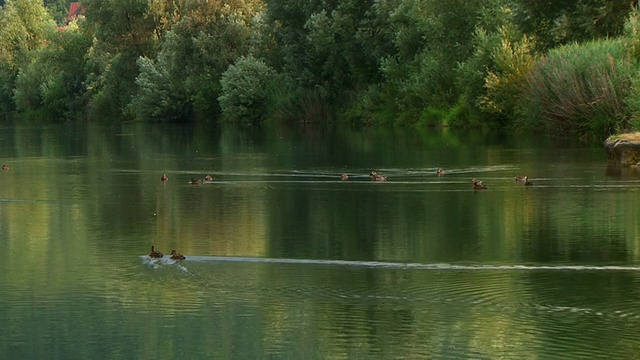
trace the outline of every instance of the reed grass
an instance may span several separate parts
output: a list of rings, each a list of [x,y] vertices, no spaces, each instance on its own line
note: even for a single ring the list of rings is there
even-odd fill
[[[541,58],[528,76],[521,111],[523,115],[521,121],[545,130],[550,133],[561,135],[596,136],[607,135],[628,127],[628,109],[624,101],[630,91],[633,67],[631,57],[620,40],[600,40],[582,44],[567,45],[552,51],[546,56]]]

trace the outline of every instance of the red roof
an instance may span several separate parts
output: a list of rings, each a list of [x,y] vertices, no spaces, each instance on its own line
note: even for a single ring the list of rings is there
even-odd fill
[[[75,19],[84,12],[84,10],[79,2],[71,2],[70,5],[67,19],[70,21]]]

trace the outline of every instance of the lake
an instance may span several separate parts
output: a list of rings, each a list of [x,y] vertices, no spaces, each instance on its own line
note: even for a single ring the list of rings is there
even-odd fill
[[[552,359],[637,358],[640,351],[640,172],[607,168],[603,145],[530,137],[523,138],[447,130],[300,126],[247,129],[229,127],[132,124],[109,126],[19,124],[0,126],[0,161],[10,169],[0,171],[0,243],[5,252],[0,265],[0,355],[12,359],[90,359],[94,358],[215,359]],[[152,244],[166,255],[159,260],[148,257]],[[471,179],[483,180],[488,190],[472,190]],[[178,262],[167,257],[173,248],[187,258]],[[384,183],[370,180],[371,170],[389,178]],[[534,186],[517,183],[513,177],[528,175]],[[191,185],[190,179],[200,179],[211,174],[214,181]]]

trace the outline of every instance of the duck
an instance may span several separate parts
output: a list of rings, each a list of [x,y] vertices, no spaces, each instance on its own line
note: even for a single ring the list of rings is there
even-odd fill
[[[149,255],[152,258],[162,258],[164,256],[160,251],[156,250],[154,246],[151,246],[151,251]]]
[[[209,182],[213,181],[213,179],[210,175],[206,175],[204,179],[204,181]]]
[[[166,173],[164,173],[161,178],[161,181],[164,182],[168,181],[168,177],[167,177]]]
[[[197,179],[193,178],[190,180],[190,184],[202,184],[203,182],[203,180],[201,179]]]
[[[440,176],[444,175],[445,173],[445,172],[442,168],[438,168],[436,172],[437,175]]]
[[[9,170],[9,169],[8,165],[4,164],[2,166],[2,170]]]
[[[385,181],[388,179],[386,178],[388,177],[377,174],[377,172],[373,171],[370,174],[371,179],[374,181]]]
[[[529,181],[528,177],[526,175],[524,178],[524,184],[525,186],[529,186],[533,185],[533,182]]]
[[[187,258],[183,255],[176,252],[176,250],[172,250],[171,253],[171,257],[169,258],[176,260],[183,260]]]
[[[341,179],[344,180],[348,180],[349,177],[348,174],[344,173],[340,175]]]
[[[487,189],[487,186],[482,183],[484,182],[474,179],[472,181],[472,186],[474,190],[480,190]]]
[[[515,178],[515,182],[525,182],[525,179],[528,177],[526,176],[516,176]]]

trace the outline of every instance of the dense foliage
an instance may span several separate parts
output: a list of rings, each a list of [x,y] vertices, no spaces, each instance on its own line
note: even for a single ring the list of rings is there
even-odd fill
[[[207,119],[253,124],[269,121],[348,121],[361,124],[414,124],[418,126],[485,126],[531,129],[571,136],[597,136],[640,127],[640,72],[640,24],[636,1],[606,0],[317,0],[230,0],[205,2],[186,0],[81,0],[82,14],[77,20],[67,17],[70,1],[7,0],[0,3],[0,112],[24,118],[163,121],[186,122]]]

